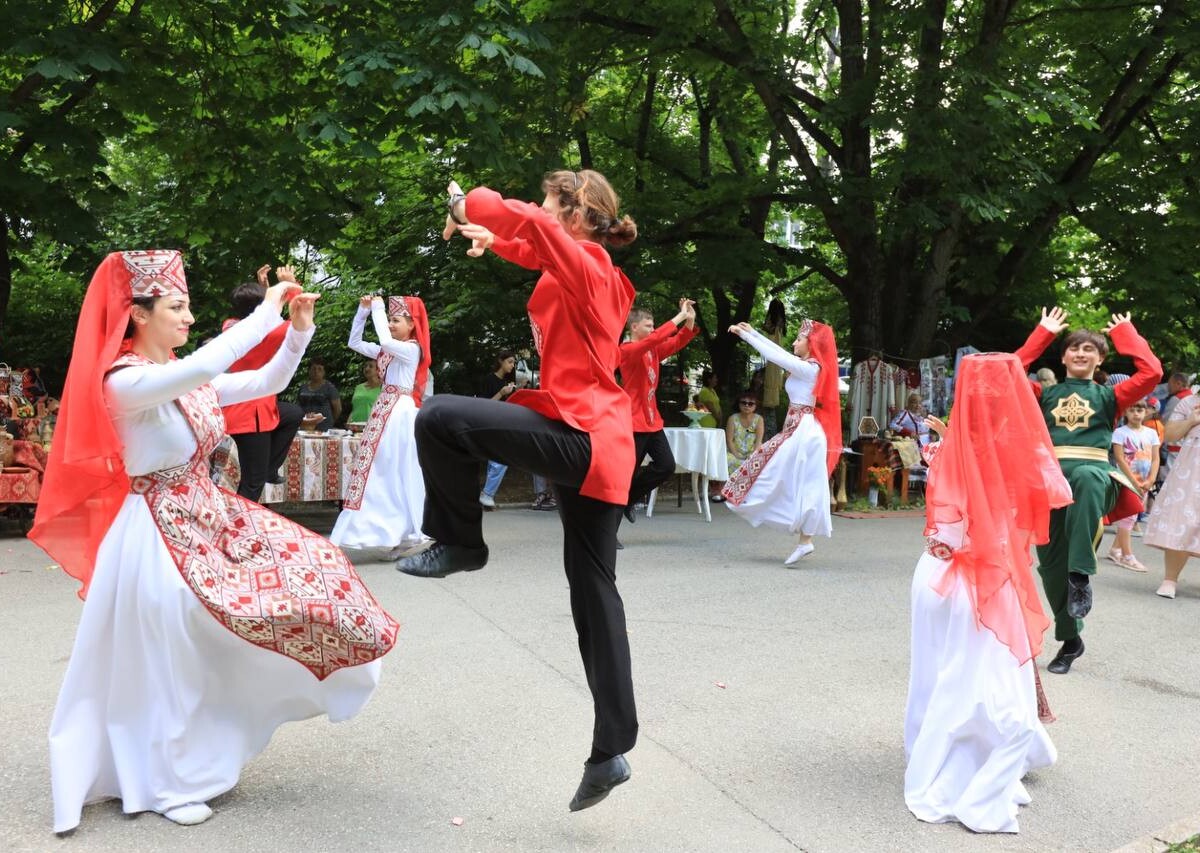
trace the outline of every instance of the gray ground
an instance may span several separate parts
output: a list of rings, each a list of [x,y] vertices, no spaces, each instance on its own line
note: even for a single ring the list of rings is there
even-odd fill
[[[627,604],[642,735],[630,757],[634,778],[603,803],[578,815],[566,810],[588,750],[592,715],[570,621],[557,515],[512,508],[486,516],[493,562],[482,572],[435,582],[407,578],[383,564],[361,563],[362,573],[385,607],[403,622],[402,642],[385,661],[383,686],[360,717],[336,727],[319,719],[283,727],[232,792],[214,801],[215,817],[198,828],[180,828],[151,813],[128,819],[113,802],[87,808],[79,831],[63,841],[52,835],[45,734],[80,612],[73,583],[31,544],[14,536],[0,539],[0,740],[0,849],[23,851],[294,850],[344,851],[844,851],[1107,850],[1200,810],[1200,568],[1194,566],[1174,603],[1152,595],[1162,572],[1157,554],[1142,553],[1153,572],[1145,577],[1105,564],[1096,582],[1096,614],[1086,632],[1088,652],[1069,677],[1043,676],[1058,722],[1051,727],[1060,763],[1027,779],[1033,803],[1023,810],[1017,836],[975,836],[958,826],[919,824],[904,807],[902,729],[908,662],[909,580],[922,544],[920,518],[835,520],[835,533],[799,571],[781,567],[792,545],[785,535],[751,529],[718,506],[711,525],[666,501],[651,519],[623,528],[618,580]],[[333,515],[306,515],[313,527],[328,530]]]

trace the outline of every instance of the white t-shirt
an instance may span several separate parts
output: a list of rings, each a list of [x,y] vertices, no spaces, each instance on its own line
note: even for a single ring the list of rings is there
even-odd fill
[[[1157,432],[1153,429],[1143,426],[1136,430],[1128,425],[1122,425],[1113,431],[1112,444],[1121,448],[1124,453],[1126,462],[1131,463],[1138,459],[1145,460],[1148,464],[1153,459],[1153,455],[1160,442]]]

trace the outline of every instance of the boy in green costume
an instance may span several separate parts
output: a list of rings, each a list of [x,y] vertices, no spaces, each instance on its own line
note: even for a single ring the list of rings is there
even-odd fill
[[[1151,392],[1162,376],[1161,364],[1125,314],[1114,314],[1102,334],[1089,330],[1077,330],[1064,337],[1062,362],[1067,372],[1064,381],[1046,388],[1033,382],[1055,451],[1074,498],[1074,504],[1051,512],[1049,543],[1036,547],[1043,587],[1054,614],[1056,638],[1064,643],[1047,670],[1065,675],[1085,650],[1080,631],[1093,603],[1089,577],[1096,572],[1096,547],[1102,534],[1104,517],[1121,518],[1142,510],[1142,497],[1137,487],[1108,462],[1114,424],[1128,406]],[[1067,327],[1066,312],[1057,307],[1042,311],[1041,321],[1017,353],[1026,370]],[[1095,384],[1092,376],[1109,351],[1103,334],[1110,335],[1117,353],[1131,357],[1137,370],[1130,379],[1112,387]]]

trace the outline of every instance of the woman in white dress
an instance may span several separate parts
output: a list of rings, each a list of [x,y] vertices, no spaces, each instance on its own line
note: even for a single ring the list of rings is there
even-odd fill
[[[392,547],[391,559],[396,559],[404,549],[420,543],[425,490],[416,451],[414,424],[431,361],[428,321],[423,301],[416,297],[390,296],[386,308],[381,297],[363,296],[354,319],[348,345],[352,350],[376,360],[384,387],[372,409],[355,456],[346,498],[330,538],[337,545],[352,548]],[[363,334],[368,313],[380,343],[364,342]]]
[[[99,267],[85,296],[44,488],[31,537],[83,585],[84,607],[49,733],[55,832],[76,828],[85,803],[120,797],[124,812],[155,811],[184,826],[202,822],[212,815],[206,801],[234,787],[244,764],[265,747],[277,725],[326,713],[335,722],[356,714],[377,687],[381,657],[395,642],[398,625],[375,601],[344,556],[324,538],[211,483],[207,457],[224,435],[223,406],[279,392],[287,386],[313,332],[313,294],[302,294],[295,281],[277,283],[251,315],[187,357],[175,359],[172,350],[186,342],[192,321],[181,257],[177,251],[113,252]],[[275,356],[259,370],[224,373],[277,325],[282,304],[290,298],[291,327]]]
[[[1053,764],[1057,753],[1041,722],[1053,719],[1041,693],[1035,663],[1048,623],[1031,569],[1030,547],[1048,540],[1050,510],[1071,503],[1071,493],[1055,457],[1047,429],[1019,360],[1013,353],[970,355],[963,359],[951,428],[932,417],[927,424],[946,439],[922,449],[930,465],[926,527],[927,547],[916,568],[912,584],[912,635],[910,681],[904,730],[907,765],[904,783],[905,802],[916,817],[929,822],[957,821],[977,832],[1018,832],[1018,807],[1031,801],[1022,781],[1028,771]]]
[[[767,361],[791,372],[784,385],[790,404],[782,430],[763,444],[732,474],[722,490],[727,506],[753,526],[765,525],[799,535],[797,545],[785,562],[789,567],[814,550],[813,535],[831,536],[829,477],[840,456],[842,445],[836,345],[830,326],[807,319],[801,325],[790,354],[745,322],[728,329],[755,348]]]

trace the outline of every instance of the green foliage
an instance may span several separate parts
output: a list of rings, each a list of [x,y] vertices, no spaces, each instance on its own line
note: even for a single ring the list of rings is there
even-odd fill
[[[723,330],[734,321],[760,322],[770,297],[782,297],[792,318],[805,314],[832,322],[845,352],[871,348],[914,359],[966,343],[1007,350],[1024,337],[1043,304],[1061,300],[1081,323],[1101,325],[1111,310],[1130,310],[1169,364],[1195,365],[1200,282],[1197,249],[1196,19],[1182,0],[1157,4],[840,4],[714,0],[710,3],[448,0],[437,7],[370,0],[41,2],[12,0],[1,7],[0,110],[0,211],[8,228],[0,253],[0,358],[63,363],[69,350],[69,322],[29,333],[44,305],[75,301],[92,267],[111,249],[153,245],[184,248],[200,331],[218,329],[230,288],[264,264],[294,259],[323,292],[314,352],[328,358],[341,385],[358,379],[345,339],[357,297],[369,289],[420,294],[431,308],[438,389],[470,391],[498,348],[530,345],[523,307],[535,277],[495,258],[468,259],[461,241],[439,240],[447,179],[536,200],[542,174],[551,168],[592,166],[608,174],[639,224],[641,239],[615,255],[660,318],[687,294],[701,305],[702,341],[681,353],[683,365],[714,364],[729,387],[743,380],[747,352]]]

